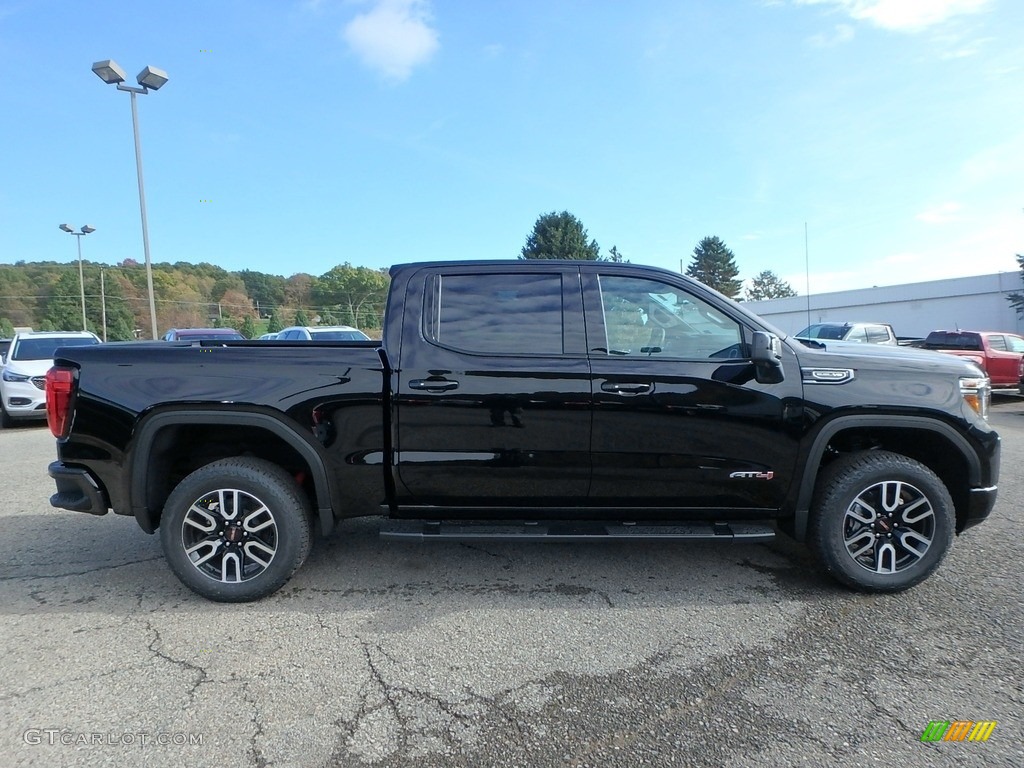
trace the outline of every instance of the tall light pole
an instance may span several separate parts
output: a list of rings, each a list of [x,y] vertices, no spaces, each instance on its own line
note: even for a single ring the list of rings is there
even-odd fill
[[[97,230],[93,226],[87,225],[82,226],[80,232],[75,232],[69,224],[65,223],[59,225],[59,229],[75,236],[77,241],[78,259],[80,282],[81,308],[82,314],[82,331],[87,330],[86,308],[85,303],[83,266],[81,247],[81,238]]]
[[[130,93],[140,204],[145,262],[146,266],[152,334],[154,340],[159,338],[157,324],[151,259],[150,255],[147,218],[143,178],[141,147],[139,135],[136,100],[136,94],[146,94],[151,90],[157,90],[169,80],[165,71],[148,66],[139,73],[136,79],[140,87],[136,88],[123,84],[126,77],[125,71],[111,59],[93,63],[91,70],[107,84],[115,84],[118,90],[126,91]]]

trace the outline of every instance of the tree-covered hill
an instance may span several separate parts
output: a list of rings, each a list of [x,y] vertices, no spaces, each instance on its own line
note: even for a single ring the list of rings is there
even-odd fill
[[[170,328],[228,326],[254,333],[260,320],[270,320],[270,330],[292,324],[348,324],[371,330],[380,327],[388,285],[387,271],[341,264],[320,276],[299,273],[286,277],[248,270],[232,272],[208,263],[154,263],[153,280],[159,332]],[[131,259],[113,266],[84,260],[81,284],[77,263],[21,262],[0,265],[0,337],[10,335],[15,327],[30,327],[36,330],[79,330],[82,326],[82,290],[84,286],[87,327],[102,336],[104,312],[108,340],[149,338],[150,321],[145,267]]]

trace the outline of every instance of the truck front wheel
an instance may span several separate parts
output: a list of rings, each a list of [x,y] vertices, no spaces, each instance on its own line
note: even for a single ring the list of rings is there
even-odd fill
[[[256,600],[274,592],[284,585],[305,559],[310,549],[311,531],[309,504],[296,483],[281,467],[263,460],[248,458],[230,458],[211,463],[190,474],[176,486],[166,502],[161,521],[161,542],[168,564],[181,581],[195,592],[211,600],[222,602],[242,602]]]
[[[844,584],[864,592],[897,592],[918,584],[936,569],[951,545],[955,526],[954,506],[947,488],[928,467],[903,455],[882,451],[872,451],[852,455],[836,460],[823,471],[816,489],[809,530],[809,545],[827,572]]]

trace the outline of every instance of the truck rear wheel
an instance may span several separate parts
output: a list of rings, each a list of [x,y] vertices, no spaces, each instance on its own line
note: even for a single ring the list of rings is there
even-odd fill
[[[882,451],[873,451],[851,455],[837,460],[825,469],[818,481],[809,529],[809,545],[826,571],[842,583],[864,592],[897,592],[918,584],[936,569],[951,545],[955,526],[954,506],[947,488],[928,467],[903,455]]]
[[[195,471],[178,484],[167,500],[161,522],[161,542],[168,564],[181,581],[195,592],[211,600],[222,602],[244,602],[259,599],[274,592],[284,585],[303,562],[310,549],[311,527],[308,501],[294,480],[279,466],[264,460],[248,458],[231,458],[214,462]]]

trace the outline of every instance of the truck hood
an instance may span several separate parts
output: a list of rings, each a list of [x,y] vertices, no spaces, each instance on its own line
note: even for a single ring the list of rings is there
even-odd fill
[[[877,371],[894,370],[919,371],[923,368],[937,375],[968,376],[985,375],[978,366],[966,359],[940,352],[909,347],[853,342],[829,341],[824,342],[800,340],[790,336],[787,341],[796,353],[802,367],[815,366]]]

